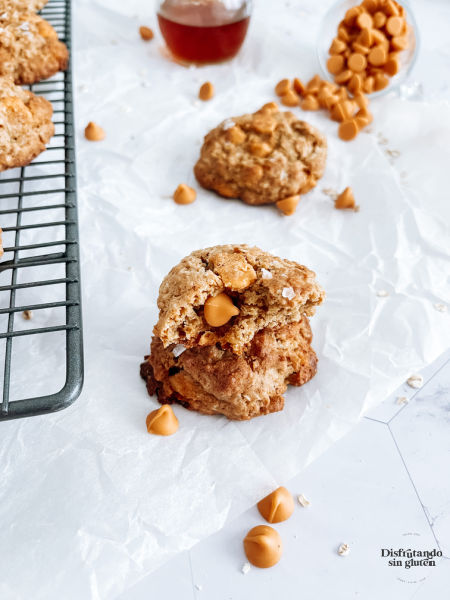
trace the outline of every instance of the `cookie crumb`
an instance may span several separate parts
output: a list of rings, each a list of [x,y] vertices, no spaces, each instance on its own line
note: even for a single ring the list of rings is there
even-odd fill
[[[423,385],[423,379],[422,375],[418,374],[412,374],[407,380],[407,384],[411,387],[415,389],[420,389]]]
[[[332,188],[323,188],[323,193],[331,198],[331,199],[336,200],[338,196],[338,192],[334,189]]]
[[[262,275],[262,279],[272,279],[273,277],[272,273],[268,270],[264,268],[262,268],[261,271]]]
[[[249,562],[245,562],[247,563],[244,563],[241,569],[241,572],[245,575],[250,571],[251,567],[250,563]]]
[[[378,298],[379,297],[385,297],[389,296],[389,294],[386,290],[382,289],[381,290],[377,290],[376,294]]]
[[[339,547],[337,551],[337,553],[341,556],[346,556],[349,554],[350,550],[350,548],[348,544],[344,543],[342,543]]]
[[[295,292],[292,287],[286,287],[282,289],[282,297],[289,299],[287,300],[292,300],[295,296],[296,295]]]
[[[146,26],[140,26],[139,28],[139,32],[142,39],[142,40],[146,41],[150,41],[154,38],[154,34],[151,28],[150,28]]]
[[[186,349],[186,347],[184,345],[180,344],[176,344],[172,351],[173,356],[176,358],[178,358]]]
[[[439,312],[443,312],[441,313],[447,312],[448,308],[447,305],[440,303],[436,303],[432,306]]]
[[[90,141],[102,141],[105,137],[105,132],[100,126],[93,122],[89,122],[85,129],[85,138]]]
[[[399,405],[403,405],[408,403],[408,398],[405,396],[399,396],[398,398],[397,396],[396,403]]]
[[[299,494],[297,498],[300,505],[304,507],[309,507],[311,503],[303,494]]]
[[[24,320],[31,320],[33,316],[33,314],[31,310],[25,310],[22,312],[22,316]]]

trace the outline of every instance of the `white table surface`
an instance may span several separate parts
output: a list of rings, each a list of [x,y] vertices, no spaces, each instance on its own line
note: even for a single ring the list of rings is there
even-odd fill
[[[241,542],[248,529],[263,522],[256,508],[251,509],[229,524],[221,531],[174,559],[119,595],[120,600],[176,599],[185,598],[224,600],[287,598],[348,600],[352,598],[410,600],[447,600],[450,595],[450,351],[424,370],[424,386],[418,391],[405,385],[364,418],[352,432],[286,485],[294,495],[305,494],[312,503],[308,509],[298,505],[290,520],[277,526],[283,538],[284,552],[281,562],[272,569],[262,570],[252,567],[246,575],[240,570],[246,561]],[[412,5],[420,25],[421,52],[411,80],[417,82],[417,100],[437,102],[449,100],[450,74],[450,49],[448,38],[450,23],[450,3],[445,0],[421,1],[415,0]],[[388,565],[388,559],[380,556],[381,548],[440,549],[443,555],[436,560],[436,566],[408,569]],[[344,557],[337,555],[337,548],[343,541],[350,545],[350,553]],[[136,16],[152,14],[141,4]],[[290,10],[288,1],[279,4],[279,10]],[[398,404],[398,396],[407,396],[407,404]],[[322,10],[318,1],[315,10]]]

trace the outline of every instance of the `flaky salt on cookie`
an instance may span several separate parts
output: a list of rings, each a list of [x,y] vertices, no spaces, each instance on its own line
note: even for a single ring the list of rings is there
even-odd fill
[[[298,119],[290,112],[280,112],[276,103],[269,103],[255,113],[227,119],[206,135],[199,159],[195,166],[194,171],[197,179],[202,186],[228,198],[239,198],[248,204],[255,205],[275,203],[289,197],[305,193],[312,189],[322,175],[325,167],[327,148],[326,139],[318,130],[307,123]]]
[[[3,125],[0,129],[0,171],[29,164],[35,157],[45,150],[47,144],[54,133],[54,126],[52,120],[53,109],[51,103],[45,99],[15,85],[10,77],[0,77],[0,121]]]
[[[8,8],[0,14],[0,75],[10,75],[16,84],[32,84],[49,77],[62,70],[66,69],[68,62],[68,50],[64,43],[59,41],[57,33],[50,24],[35,13]]]
[[[159,319],[153,331],[166,347],[172,344],[182,344],[187,347],[212,345],[218,343],[224,348],[239,354],[257,332],[267,327],[277,328],[292,322],[299,322],[303,315],[309,316],[314,314],[315,306],[321,303],[325,294],[315,279],[315,274],[306,267],[295,262],[279,258],[257,248],[244,245],[223,245],[193,252],[172,269],[161,284],[158,300]],[[231,316],[223,325],[218,327],[211,325],[205,317],[205,305],[222,294],[226,295],[239,313]]]

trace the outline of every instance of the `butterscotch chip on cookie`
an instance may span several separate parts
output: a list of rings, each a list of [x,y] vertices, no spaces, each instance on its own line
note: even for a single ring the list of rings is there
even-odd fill
[[[257,205],[274,203],[284,198],[307,192],[313,188],[323,173],[325,167],[327,148],[326,139],[318,130],[307,123],[298,119],[290,112],[281,112],[274,103],[271,107],[265,106],[255,113],[227,119],[206,135],[199,159],[195,166],[194,171],[198,181],[204,187],[215,191],[222,196],[241,199],[248,204]]]
[[[179,353],[173,344],[166,348],[156,336],[152,339],[151,354],[141,366],[141,374],[145,381],[150,395],[156,393],[160,403],[177,403],[204,414],[222,414],[233,420],[244,420],[284,409],[284,394],[289,384],[300,386],[310,380],[316,372],[317,358],[310,344],[312,336],[307,317],[302,317],[299,322],[278,328],[267,328],[258,332],[244,349],[241,355],[237,355],[216,345],[190,348]]]
[[[244,245],[222,245],[193,252],[172,269],[162,282],[158,296],[159,319],[154,329],[154,335],[160,339],[165,348],[173,344],[182,344],[187,347],[220,345],[224,349],[239,354],[258,332],[267,327],[276,329],[292,322],[299,322],[303,315],[314,315],[315,306],[321,303],[325,294],[315,280],[315,274],[307,268],[293,261],[279,258],[257,248]],[[223,301],[215,303],[213,318],[205,314],[205,307],[211,299],[220,297]],[[231,302],[237,310],[231,312],[228,306]],[[215,322],[225,324],[214,327]],[[222,295],[229,297],[225,303]],[[227,315],[219,314],[225,310]]]
[[[0,77],[0,141],[0,171],[29,164],[35,157],[45,150],[46,145],[54,133],[54,126],[52,120],[53,108],[49,101],[15,85],[9,77]]]
[[[49,77],[62,70],[66,69],[68,62],[68,50],[64,43],[58,40],[57,33],[49,23],[36,14],[9,8],[0,14],[0,75],[11,75],[16,84],[32,84]]]

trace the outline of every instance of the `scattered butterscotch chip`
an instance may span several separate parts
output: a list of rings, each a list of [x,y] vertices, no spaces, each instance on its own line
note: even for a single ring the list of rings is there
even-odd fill
[[[154,35],[152,29],[146,26],[140,26],[139,31],[141,38],[145,41],[149,41],[153,39]]]
[[[168,436],[174,434],[178,429],[179,425],[177,417],[175,415],[171,406],[166,404],[160,408],[149,413],[146,419],[146,424],[148,433],[164,436]]]
[[[233,303],[230,297],[226,293],[221,293],[216,296],[212,296],[207,299],[204,306],[204,318],[208,324],[214,327],[219,327],[224,325],[234,316],[238,315],[240,311]]]
[[[277,207],[284,215],[289,216],[293,215],[295,212],[298,204],[300,200],[300,195],[295,195],[297,196],[292,196],[288,197],[276,202]]]
[[[375,77],[374,78],[374,90],[377,91],[381,90],[387,87],[389,83],[389,78],[383,73],[376,73]]]
[[[387,60],[387,52],[383,47],[378,45],[371,49],[368,56],[368,61],[371,65],[376,66],[381,66],[385,64]]]
[[[347,46],[344,41],[338,38],[334,38],[330,47],[329,52],[330,55],[335,55],[340,54],[346,50]]]
[[[345,62],[345,58],[339,54],[331,55],[327,62],[327,69],[331,74],[336,75],[341,72],[344,68]]]
[[[244,551],[250,563],[260,568],[268,568],[273,566],[279,562],[282,554],[282,543],[281,538],[277,531],[271,527],[266,525],[261,525],[253,528],[249,531],[244,539]]]
[[[304,110],[314,111],[319,109],[319,102],[317,98],[317,97],[312,94],[308,94],[301,100],[300,105],[300,107]]]
[[[275,88],[275,92],[278,96],[282,96],[291,90],[291,83],[289,79],[284,79],[280,81],[279,81]]]
[[[378,29],[382,28],[386,24],[387,18],[385,14],[381,11],[377,11],[374,15],[373,20],[374,27]]]
[[[390,55],[387,60],[383,67],[384,71],[391,77],[397,74],[400,68],[399,61],[397,57],[393,56]]]
[[[85,129],[85,138],[91,141],[102,141],[105,137],[105,132],[100,126],[93,122],[89,122]]]
[[[283,105],[290,107],[298,106],[300,102],[300,99],[296,92],[292,89],[289,89],[286,93],[280,96],[280,100]]]
[[[294,510],[294,501],[292,496],[288,490],[285,487],[281,486],[265,497],[257,504],[258,509],[263,518],[270,523],[278,523],[289,519]]]
[[[334,77],[335,82],[339,84],[343,84],[347,82],[352,78],[353,72],[349,69],[345,69],[345,70],[338,74]]]
[[[196,191],[192,188],[185,184],[179,184],[173,195],[174,202],[181,205],[186,205],[191,203],[195,201],[196,197]]]
[[[354,139],[357,135],[359,131],[358,125],[355,119],[350,119],[342,122],[339,126],[338,134],[340,138],[344,141],[349,141]]]
[[[294,78],[293,81],[293,87],[295,92],[300,96],[304,96],[306,93],[306,88],[299,78]]]
[[[33,314],[31,310],[25,310],[22,312],[22,316],[24,320],[31,320],[33,316]]]
[[[355,200],[353,192],[350,187],[346,187],[342,193],[338,195],[335,201],[335,208],[340,209],[355,209]]]
[[[214,87],[212,83],[210,82],[205,82],[200,87],[198,96],[200,100],[205,101],[207,101],[213,98],[214,94]]]

